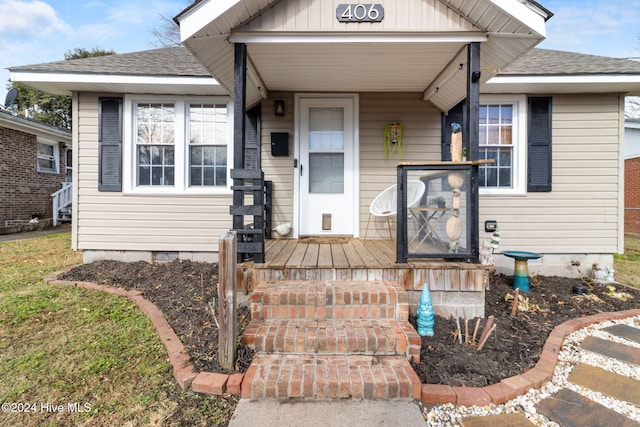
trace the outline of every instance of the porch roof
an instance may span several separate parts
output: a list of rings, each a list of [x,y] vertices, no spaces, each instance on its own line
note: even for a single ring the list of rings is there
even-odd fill
[[[208,70],[201,64],[183,47],[171,47],[138,52],[14,67],[10,68],[12,81],[24,83],[49,93],[58,94],[69,94],[75,91],[84,91],[114,93],[141,93],[229,95],[226,89],[217,83]],[[482,85],[480,93],[624,93],[630,95],[640,95],[640,61],[629,60],[576,53],[534,48]]]
[[[251,105],[268,96],[269,91],[368,92],[391,92],[422,91],[425,98],[445,112],[466,96],[466,45],[471,42],[482,42],[481,63],[482,81],[487,81],[514,60],[527,52],[545,38],[545,22],[552,14],[532,0],[411,0],[400,9],[392,8],[399,3],[388,3],[389,24],[347,24],[336,22],[336,10],[301,0],[200,0],[174,18],[180,26],[183,43],[229,93],[233,93],[233,43],[239,42],[247,44],[248,59],[247,104]],[[415,18],[412,14],[428,17],[423,20]]]

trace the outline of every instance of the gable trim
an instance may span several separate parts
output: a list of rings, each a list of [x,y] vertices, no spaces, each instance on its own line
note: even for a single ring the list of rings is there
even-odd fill
[[[189,8],[175,18],[174,20],[179,23],[182,43],[191,37],[212,21],[218,18],[234,6],[241,2],[241,0],[217,0],[215,1],[203,1]]]

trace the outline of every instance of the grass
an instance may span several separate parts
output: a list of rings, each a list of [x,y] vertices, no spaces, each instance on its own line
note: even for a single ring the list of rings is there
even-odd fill
[[[149,320],[133,303],[124,298],[80,288],[46,285],[43,280],[47,274],[81,262],[81,255],[70,250],[70,234],[60,234],[47,237],[0,243],[0,379],[0,403],[16,403],[14,409],[22,411],[0,413],[0,426],[57,426],[80,425],[103,426],[226,425],[236,403],[234,396],[203,396],[186,394],[179,390],[172,376],[165,349]]]
[[[615,278],[618,282],[637,287],[640,287],[640,234],[625,234],[625,253],[623,254],[614,256],[614,262]]]

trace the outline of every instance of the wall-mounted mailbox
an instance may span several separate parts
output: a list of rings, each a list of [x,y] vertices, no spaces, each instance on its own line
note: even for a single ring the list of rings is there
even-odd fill
[[[289,156],[289,133],[275,132],[271,134],[271,152],[272,156]]]

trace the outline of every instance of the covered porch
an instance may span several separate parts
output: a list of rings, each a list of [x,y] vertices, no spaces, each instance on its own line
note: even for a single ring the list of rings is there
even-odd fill
[[[233,205],[230,210],[234,230],[247,239],[239,239],[239,257],[250,253],[259,264],[269,264],[261,192],[264,180],[274,180],[274,200],[279,206],[277,223],[292,223],[291,237],[347,235],[356,238],[362,236],[365,207],[383,187],[381,176],[398,184],[398,233],[391,261],[404,265],[411,256],[411,242],[426,243],[422,236],[412,240],[401,228],[413,226],[404,220],[407,209],[403,177],[395,178],[398,162],[373,153],[372,144],[380,143],[385,122],[402,119],[382,95],[412,94],[416,101],[431,106],[431,116],[414,122],[415,128],[421,127],[410,143],[424,146],[417,158],[427,161],[450,161],[444,141],[446,121],[432,113],[446,114],[464,99],[466,103],[458,121],[462,126],[463,142],[471,162],[481,160],[478,143],[478,117],[480,86],[509,63],[543,40],[548,12],[534,1],[506,2],[491,0],[411,0],[401,6],[393,1],[372,5],[347,5],[305,0],[295,2],[264,0],[248,2],[237,1],[201,1],[178,16],[183,43],[211,72],[218,82],[233,94],[234,114]],[[344,194],[354,205],[326,198],[319,205],[323,210],[308,207],[312,198],[308,178],[311,170],[310,113],[318,105],[304,103],[305,97],[330,100],[351,98],[344,110],[344,137],[338,149],[332,147],[326,157],[344,154]],[[449,262],[478,261],[478,165],[470,164],[466,201],[459,209],[464,233],[463,254],[451,247],[425,258],[448,258]],[[333,222],[325,227],[324,214],[329,218],[354,218],[346,232],[337,230]],[[284,150],[275,154],[268,146],[276,134],[288,136]],[[261,146],[257,162],[249,166],[247,161],[254,146]],[[314,217],[319,225],[309,233],[305,227],[309,217]],[[427,224],[430,214],[425,209],[408,216],[425,215],[422,225]],[[381,94],[376,106],[370,103],[370,93]],[[262,107],[258,120],[251,116],[254,106]],[[425,251],[419,248],[414,255],[424,257]],[[368,115],[359,109],[367,107],[374,114]],[[351,7],[353,14],[342,9]]]
[[[424,284],[428,282],[434,301],[435,309],[438,314],[447,316],[459,310],[471,317],[484,314],[484,289],[488,284],[489,270],[486,266],[465,262],[446,261],[441,259],[421,260],[410,260],[405,263],[396,263],[396,240],[318,237],[320,238],[279,239],[267,240],[265,246],[265,263],[257,263],[253,260],[244,261],[237,266],[238,287],[246,293],[251,291],[261,282],[277,282],[291,280],[332,281],[373,281],[378,280],[398,283],[409,292],[409,303],[416,304]]]

